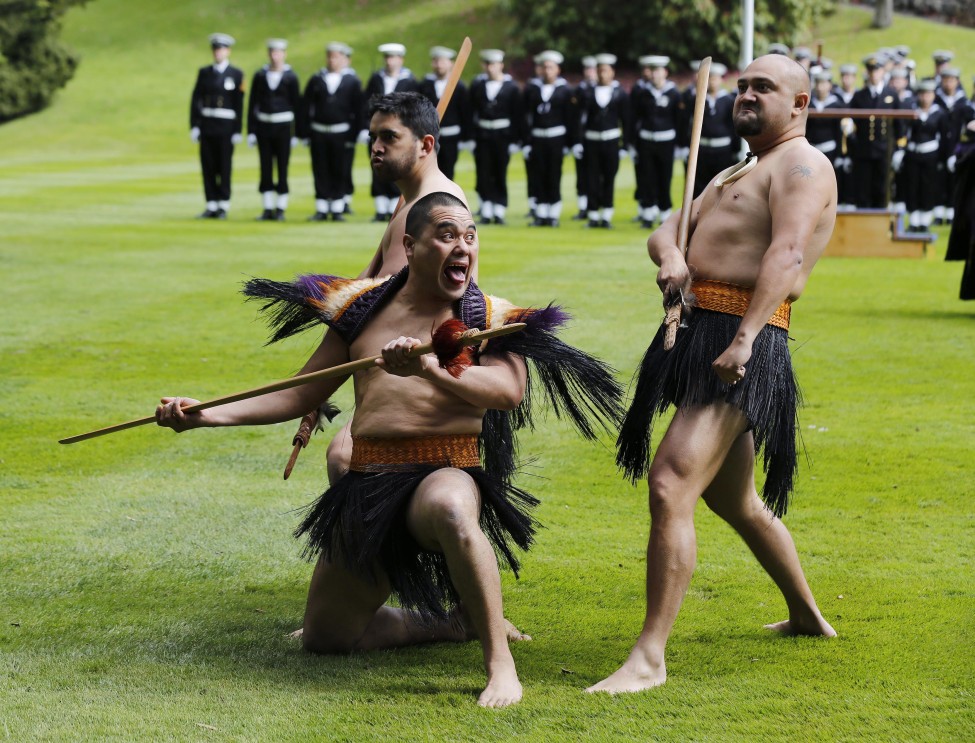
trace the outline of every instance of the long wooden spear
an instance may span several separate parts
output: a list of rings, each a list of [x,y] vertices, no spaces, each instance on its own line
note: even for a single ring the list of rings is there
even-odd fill
[[[218,398],[181,407],[182,411],[186,413],[196,412],[221,405],[252,398],[322,380],[347,375],[373,366],[381,358],[381,354],[302,375],[299,375],[248,390],[242,391]],[[527,326],[523,323],[511,323],[489,331],[470,330],[461,334],[457,341],[462,346],[475,345],[492,338],[520,331]],[[152,423],[157,420],[154,415],[121,423],[59,440],[60,444],[69,444]],[[411,358],[432,352],[434,348],[433,342],[414,347],[406,355]]]
[[[678,228],[677,244],[682,254],[686,256],[689,234],[689,225],[694,197],[694,189],[697,164],[711,62],[710,56],[703,59],[698,70],[695,104],[692,123],[691,136],[686,172],[685,185]],[[664,350],[673,349],[684,303],[682,295],[672,299],[672,303],[667,308],[664,323],[665,327]]]

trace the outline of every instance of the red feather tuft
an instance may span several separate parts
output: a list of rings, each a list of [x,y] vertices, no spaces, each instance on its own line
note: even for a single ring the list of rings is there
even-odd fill
[[[472,365],[474,361],[472,347],[460,345],[461,335],[469,329],[460,319],[450,319],[441,324],[434,332],[432,338],[433,348],[441,368],[445,369],[452,377],[459,378],[465,369]]]

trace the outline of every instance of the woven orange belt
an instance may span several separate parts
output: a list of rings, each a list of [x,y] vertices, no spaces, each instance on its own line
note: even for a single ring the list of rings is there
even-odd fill
[[[474,434],[453,434],[448,435],[408,438],[392,438],[352,437],[353,446],[350,469],[359,472],[391,472],[412,470],[417,465],[430,465],[461,468],[477,467],[481,465],[478,447],[478,436]]]
[[[743,317],[750,304],[753,294],[752,289],[724,282],[708,280],[694,280],[691,286],[691,290],[695,296],[695,305],[700,308]],[[791,300],[786,299],[766,323],[786,330],[789,329],[791,310]]]

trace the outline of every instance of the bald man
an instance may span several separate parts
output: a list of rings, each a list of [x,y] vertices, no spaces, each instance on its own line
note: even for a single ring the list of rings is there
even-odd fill
[[[657,281],[666,305],[679,298],[697,297],[672,350],[664,350],[662,328],[646,353],[632,405],[621,430],[617,461],[632,479],[648,478],[651,526],[647,557],[647,609],[642,631],[623,667],[587,691],[636,692],[666,682],[665,646],[690,581],[696,557],[694,510],[699,497],[738,532],[784,595],[790,617],[766,628],[785,634],[835,636],[833,628],[823,619],[804,576],[791,537],[781,520],[796,473],[796,412],[798,396],[787,347],[789,307],[802,292],[811,271],[829,240],[835,219],[836,181],[829,160],[804,138],[809,97],[809,76],[801,66],[781,54],[757,58],[740,76],[734,111],[735,131],[747,141],[754,157],[717,175],[692,204],[688,255],[677,248],[678,213],[673,214],[648,240],[648,253],[659,269]],[[648,467],[652,419],[671,403],[677,411]],[[761,499],[755,487],[754,464],[758,447],[763,450],[767,476]]]

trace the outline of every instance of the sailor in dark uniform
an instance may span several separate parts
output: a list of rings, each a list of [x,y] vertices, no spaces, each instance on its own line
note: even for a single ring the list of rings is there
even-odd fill
[[[727,73],[727,67],[720,63],[715,62],[711,64],[708,82],[707,97],[702,125],[694,188],[695,199],[716,175],[737,162],[741,144],[741,140],[735,132],[733,121],[733,109],[736,96],[722,87],[724,78]],[[688,90],[690,96],[686,104],[688,113],[694,110],[696,91],[691,86]]]
[[[838,196],[837,207],[838,211],[849,211],[855,209],[855,197],[853,184],[851,151],[852,147],[852,141],[855,136],[855,126],[852,119],[843,119],[841,123],[842,138],[840,144],[840,150],[834,164],[837,180]],[[840,84],[833,86],[833,95],[839,99],[842,108],[849,108],[853,96],[857,89],[857,74],[859,70],[858,66],[854,64],[844,64],[839,67],[840,77]]]
[[[570,143],[574,141],[577,114],[572,91],[560,74],[564,56],[555,50],[545,50],[534,58],[540,69],[540,77],[537,85],[526,86],[525,104],[527,143],[523,149],[536,190],[534,226],[558,226],[562,209],[561,184],[564,156]]]
[[[394,92],[419,92],[419,85],[411,71],[403,65],[407,47],[399,43],[387,43],[379,46],[378,51],[384,56],[384,67],[370,77],[366,86],[361,120],[363,127],[368,127],[367,108],[371,99],[375,96],[387,95]],[[398,203],[400,192],[394,182],[378,179],[373,171],[371,191],[375,206],[375,215],[372,221],[381,222],[388,221],[392,216]],[[364,128],[360,134],[360,141],[368,142],[368,131]]]
[[[595,86],[587,88],[579,101],[582,144],[588,172],[588,226],[592,228],[611,228],[614,209],[614,188],[623,146],[630,138],[629,129],[631,117],[629,96],[615,78],[616,55],[605,53],[596,55],[597,69],[597,82]]]
[[[941,79],[935,90],[936,102],[951,117],[952,123],[948,148],[952,151],[957,144],[962,125],[961,118],[968,103],[968,99],[960,83],[960,71],[957,67],[945,66],[941,68]],[[951,224],[954,216],[954,192],[957,184],[954,172],[947,172],[943,180],[940,199],[934,209],[934,225]]]
[[[935,102],[935,80],[927,79],[919,83],[915,107],[919,116],[908,124],[906,147],[894,153],[893,166],[905,176],[899,183],[909,216],[907,229],[911,232],[927,232],[932,224],[934,208],[943,196],[942,184],[945,172],[945,163],[954,145],[951,135],[952,114]]]
[[[841,166],[843,136],[839,118],[819,118],[809,117],[806,126],[806,140],[828,157],[839,180]],[[813,74],[813,93],[810,99],[809,110],[820,112],[830,109],[846,108],[841,99],[834,94],[831,74],[826,70]]]
[[[352,48],[341,42],[331,42],[326,47],[326,66],[308,80],[303,99],[303,121],[307,122],[301,135],[309,142],[314,181],[316,210],[308,221],[326,221],[330,216],[333,221],[343,221],[347,203],[345,198],[350,187],[352,162],[357,133],[362,128],[363,98],[360,82],[349,65]]]
[[[915,93],[909,86],[909,69],[899,64],[891,70],[888,77],[888,84],[895,92],[901,109],[911,109],[915,107]],[[892,196],[892,208],[898,213],[904,213],[906,209],[905,196],[909,187],[905,180],[909,175],[906,169],[901,168],[896,170],[893,180],[894,184]],[[906,133],[906,125],[901,131]],[[900,147],[907,142],[900,142]],[[941,178],[939,182],[944,182]]]
[[[581,142],[573,142],[572,152],[575,165],[577,204],[577,213],[571,218],[575,220],[587,220],[588,190],[588,179],[584,149]],[[596,61],[594,56],[589,55],[582,58],[582,79],[573,92],[576,108],[582,98],[587,88],[595,86],[596,82]]]
[[[206,203],[206,209],[199,218],[225,219],[230,206],[232,158],[234,146],[242,141],[244,89],[244,76],[242,71],[229,63],[230,49],[236,41],[230,36],[219,32],[209,36],[214,62],[200,69],[191,99],[190,134],[192,141],[200,144],[200,157]]]
[[[520,149],[524,122],[522,95],[517,85],[503,70],[504,51],[488,48],[480,53],[485,72],[477,76],[472,83],[470,91],[475,137],[476,190],[481,201],[480,215],[482,223],[504,224],[508,200],[507,171],[510,156]]]
[[[940,87],[942,71],[954,58],[954,52],[947,50],[935,50],[932,55],[934,66],[934,72],[933,76],[936,82]]]
[[[894,135],[896,128],[889,119],[877,117],[854,119],[856,133],[852,149],[854,191],[857,208],[887,208],[888,163],[888,134]],[[884,65],[876,55],[870,55],[864,59],[868,77],[867,84],[855,93],[850,102],[850,108],[896,110],[900,108],[896,92],[885,83]]]
[[[288,202],[288,169],[291,149],[297,142],[298,125],[296,119],[301,107],[300,82],[290,66],[285,63],[287,43],[284,39],[270,39],[267,43],[269,62],[253,76],[248,113],[248,146],[258,146],[260,169],[259,191],[263,201],[263,211],[257,219],[261,221],[283,221]],[[275,162],[277,166],[278,180],[273,179]]]
[[[638,82],[631,92],[631,106],[633,118],[633,145],[636,151],[635,164],[638,200],[642,226],[650,229],[657,220],[663,222],[670,216],[672,205],[670,193],[678,131],[683,119],[680,93],[668,77],[669,56],[647,55],[638,59],[645,72],[645,79]]]
[[[462,142],[466,143],[472,140],[472,121],[468,89],[462,81],[458,82],[440,124],[439,150],[437,154],[438,167],[449,179],[453,180],[459,150]],[[426,75],[420,83],[420,92],[437,106],[444,93],[457,53],[453,50],[442,46],[434,46],[430,50],[432,72]]]
[[[769,44],[766,50],[766,54],[777,54],[787,56],[791,56],[792,52],[788,45],[778,42],[774,42]]]

